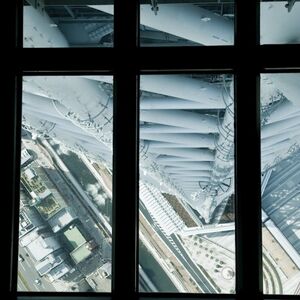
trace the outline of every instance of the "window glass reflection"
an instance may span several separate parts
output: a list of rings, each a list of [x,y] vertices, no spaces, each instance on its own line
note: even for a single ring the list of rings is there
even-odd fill
[[[140,10],[140,42],[141,46],[154,46],[158,47],[169,46],[193,46],[206,45],[210,46],[215,45],[232,45],[234,37],[234,0],[226,1],[172,0],[166,0],[158,1],[154,0],[149,3],[145,1],[141,1]]]
[[[20,179],[19,249],[18,280],[18,291],[69,292],[84,292],[88,291],[107,292],[111,290],[112,199],[112,76],[81,77],[77,76],[25,76],[23,80],[22,109],[22,127]]]
[[[89,5],[67,5],[68,1],[63,1],[66,5],[59,4],[54,6],[43,1],[29,1],[30,5],[25,1],[23,14],[24,19],[23,40],[24,47],[29,48],[51,48],[78,47],[82,48],[89,47],[113,47],[113,16],[104,12],[100,8],[106,5],[97,5],[95,9]],[[112,9],[113,7],[113,0],[110,1]],[[107,1],[102,2],[107,4]]]
[[[300,147],[300,74],[261,74],[261,157],[262,179],[262,214],[263,266],[264,292],[268,294],[299,294],[300,270]]]
[[[204,293],[235,293],[235,265],[234,186],[234,118],[233,77],[229,75],[197,75],[145,75],[141,77],[140,88],[140,179],[139,186],[140,206],[139,233],[140,241],[139,261],[140,291]]]
[[[296,0],[274,1],[266,1],[262,0],[261,5],[261,14],[260,18],[261,38],[260,37],[261,44],[295,44],[300,43],[300,2]]]

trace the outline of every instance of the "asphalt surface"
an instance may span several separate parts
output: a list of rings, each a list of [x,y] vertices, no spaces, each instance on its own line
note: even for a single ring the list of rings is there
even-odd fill
[[[140,210],[144,216],[151,225],[153,229],[157,232],[160,237],[167,245],[173,253],[177,258],[183,265],[190,274],[192,278],[196,281],[200,288],[204,293],[219,293],[212,285],[202,272],[196,265],[189,256],[179,240],[174,233],[172,236],[173,244],[154,223],[153,219],[143,205],[140,205]]]
[[[43,277],[41,277],[35,269],[33,261],[29,255],[27,257],[26,253],[27,253],[25,249],[21,247],[19,247],[19,254],[21,254],[24,259],[23,261],[19,261],[18,266],[18,291],[42,291],[47,292],[56,291],[53,285]],[[40,285],[36,283],[35,282],[36,279],[39,279],[41,283]]]

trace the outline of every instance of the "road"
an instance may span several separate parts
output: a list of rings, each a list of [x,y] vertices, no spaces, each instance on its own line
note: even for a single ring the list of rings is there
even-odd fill
[[[218,293],[217,291],[212,285],[202,272],[195,264],[186,252],[184,248],[179,240],[175,234],[171,236],[176,245],[180,250],[185,260],[181,260],[183,264],[192,276],[204,293]]]
[[[43,277],[40,277],[38,273],[35,269],[33,260],[31,258],[27,253],[25,249],[21,247],[19,247],[19,254],[21,254],[24,259],[24,261],[19,261],[18,266],[18,291],[43,291],[47,292],[56,291],[53,285]],[[39,279],[42,283],[39,285],[35,283],[35,279]]]
[[[212,285],[202,272],[191,259],[182,245],[178,238],[173,233],[172,237],[174,244],[163,234],[159,227],[155,225],[152,218],[148,212],[143,205],[140,205],[140,210],[144,216],[167,246],[170,248],[173,253],[177,258],[183,265],[190,274],[192,278],[196,281],[201,290],[205,293],[219,293]]]

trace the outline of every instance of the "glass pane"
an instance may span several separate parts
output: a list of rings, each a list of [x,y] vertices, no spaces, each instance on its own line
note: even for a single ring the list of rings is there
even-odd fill
[[[295,44],[300,43],[300,2],[297,0],[293,0],[277,1],[279,0],[268,1],[262,0],[261,5],[261,19],[260,24],[261,32],[261,36],[260,38],[261,44]]]
[[[56,1],[57,5],[49,4],[45,1],[38,1],[28,0],[24,6],[24,13],[23,46],[27,48],[45,48],[86,47],[113,47],[113,32],[114,28],[113,21],[113,16],[102,11],[101,8],[107,5],[98,5],[94,7],[90,5],[74,5],[74,1],[64,0],[66,1]],[[107,4],[109,1],[113,10],[113,0],[99,0],[99,3]]]
[[[300,161],[300,74],[261,74],[261,144],[262,196],[262,216],[263,262],[264,294],[299,294],[300,284]]]
[[[139,267],[140,291],[203,293],[235,293],[235,248],[234,187],[234,120],[233,75],[195,75],[142,75],[140,85],[140,173],[139,192],[140,200],[139,239]]]
[[[75,76],[25,76],[23,80],[22,111],[21,171],[20,194],[18,291],[36,291],[83,292],[87,291],[106,292],[111,291],[112,192],[112,76],[95,76],[91,78]]]
[[[233,45],[234,41],[234,0],[213,0],[209,1],[205,0],[156,0],[146,1],[140,0],[140,42],[141,46],[154,46],[158,47],[169,46],[195,46],[206,45],[210,46],[215,45]]]

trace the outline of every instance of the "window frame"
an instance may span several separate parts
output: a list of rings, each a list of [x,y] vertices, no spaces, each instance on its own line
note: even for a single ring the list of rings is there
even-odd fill
[[[300,62],[295,59],[300,52],[300,45],[259,45],[259,24],[260,0],[245,1],[236,0],[235,19],[235,44],[231,46],[168,47],[164,48],[151,47],[139,48],[139,0],[114,0],[114,48],[104,48],[28,49],[22,48],[23,32],[23,0],[9,0],[5,5],[5,11],[10,17],[8,21],[7,49],[10,53],[11,60],[5,69],[7,83],[4,88],[8,97],[6,112],[8,119],[6,123],[6,170],[5,186],[9,187],[6,209],[8,218],[3,225],[6,242],[4,246],[4,274],[8,274],[4,280],[5,291],[11,299],[31,297],[71,298],[129,299],[244,299],[249,297],[253,299],[297,299],[297,295],[263,295],[262,285],[261,208],[260,183],[260,131],[259,74],[265,72],[300,72]],[[163,73],[233,72],[235,80],[235,130],[236,220],[236,295],[209,294],[139,293],[137,269],[138,261],[137,249],[138,241],[138,148],[139,110],[138,104],[139,86],[138,78],[140,74],[153,73],[158,74]],[[113,164],[114,168],[113,185],[114,200],[113,205],[114,216],[113,227],[113,270],[112,293],[49,293],[17,292],[18,215],[19,211],[19,170],[20,162],[22,75],[45,74],[84,74],[114,74],[114,101]],[[250,160],[248,145],[252,145]],[[126,245],[126,260],[124,260],[124,245]],[[126,92],[126,101],[117,100],[122,98]],[[72,0],[76,2],[89,2],[86,0]],[[74,56],[82,59],[74,62]],[[132,201],[124,201],[124,195]],[[105,56],[104,60],[95,58]]]

